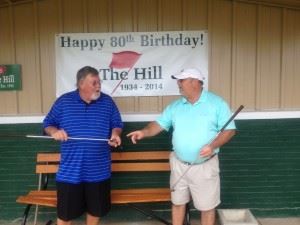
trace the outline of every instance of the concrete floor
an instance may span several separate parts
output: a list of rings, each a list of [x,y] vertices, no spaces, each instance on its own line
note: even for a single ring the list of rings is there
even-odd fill
[[[259,225],[300,225],[300,218],[257,218]],[[102,225],[163,225],[162,223],[154,221],[150,220],[152,221],[134,222],[130,223],[126,222],[122,223],[102,223]],[[199,221],[192,221],[192,225],[200,225]],[[75,224],[78,225],[83,225],[82,223],[80,224]],[[216,223],[216,225],[219,225],[219,223]],[[241,225],[243,224],[238,224]]]
[[[300,225],[300,218],[298,217],[296,218],[259,218],[258,221],[263,225]]]
[[[300,217],[296,217],[294,218],[255,218],[259,221],[259,225],[300,225]],[[100,224],[103,225],[163,225],[162,223],[155,221],[151,219],[151,220],[142,221],[136,222],[125,222],[119,221],[121,222],[116,222],[102,221],[104,222]],[[0,225],[19,225],[21,224],[21,220],[17,219],[19,220],[11,221],[6,221],[0,220]],[[73,225],[84,225],[85,223],[81,221],[74,221]],[[191,225],[200,225],[199,221],[193,220]],[[45,225],[45,223],[40,223],[37,225]],[[28,225],[33,225],[29,221]],[[215,224],[218,225],[218,224],[219,223]]]

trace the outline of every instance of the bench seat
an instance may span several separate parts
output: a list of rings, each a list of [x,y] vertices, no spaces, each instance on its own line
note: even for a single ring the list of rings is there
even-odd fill
[[[170,188],[140,188],[138,189],[125,189],[115,190],[117,189],[111,191],[111,203],[114,204],[139,203],[156,202],[166,202],[170,201]],[[33,204],[51,207],[56,207],[57,202],[56,195],[56,190],[35,190],[28,193],[28,194],[23,196],[19,196],[16,201],[23,204]]]

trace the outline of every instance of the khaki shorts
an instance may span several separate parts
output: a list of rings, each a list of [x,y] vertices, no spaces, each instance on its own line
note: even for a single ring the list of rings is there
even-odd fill
[[[189,202],[191,197],[192,197],[195,208],[201,211],[206,211],[214,208],[220,204],[220,188],[219,165],[219,161],[217,155],[205,162],[201,164],[197,165],[187,165],[177,159],[173,151],[170,156],[171,175],[170,178],[170,187],[175,189],[171,193],[171,200],[174,205],[183,205]],[[183,177],[182,175],[189,167],[188,171]],[[181,180],[173,187],[175,183],[180,179]]]

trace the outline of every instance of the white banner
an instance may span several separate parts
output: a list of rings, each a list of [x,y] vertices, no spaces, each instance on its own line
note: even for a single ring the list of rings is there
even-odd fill
[[[200,69],[206,75],[204,83],[204,88],[208,87],[208,39],[206,31],[173,31],[169,32],[142,32],[120,33],[65,33],[56,35],[56,93],[57,97],[64,93],[75,89],[77,71],[81,68],[88,65],[96,68],[99,72],[102,82],[102,91],[115,97],[124,96],[151,96],[178,95],[179,93],[176,81],[171,78],[171,75],[175,74],[184,68],[194,67]]]

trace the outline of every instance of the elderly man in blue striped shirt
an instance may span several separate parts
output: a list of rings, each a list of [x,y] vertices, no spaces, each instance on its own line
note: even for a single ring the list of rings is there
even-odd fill
[[[61,141],[61,162],[56,176],[57,194],[58,202],[57,207],[57,225],[70,225],[72,220],[80,216],[84,213],[87,212],[86,225],[97,225],[101,217],[106,215],[110,209],[110,191],[111,161],[110,146],[116,147],[121,144],[121,140],[120,136],[122,131],[123,125],[119,111],[111,97],[101,92],[101,84],[98,71],[92,67],[86,66],[77,71],[77,90],[65,94],[58,98],[45,118],[43,124],[45,132],[56,140]],[[80,140],[67,139],[70,137],[82,137],[98,139],[107,139],[110,141]]]

